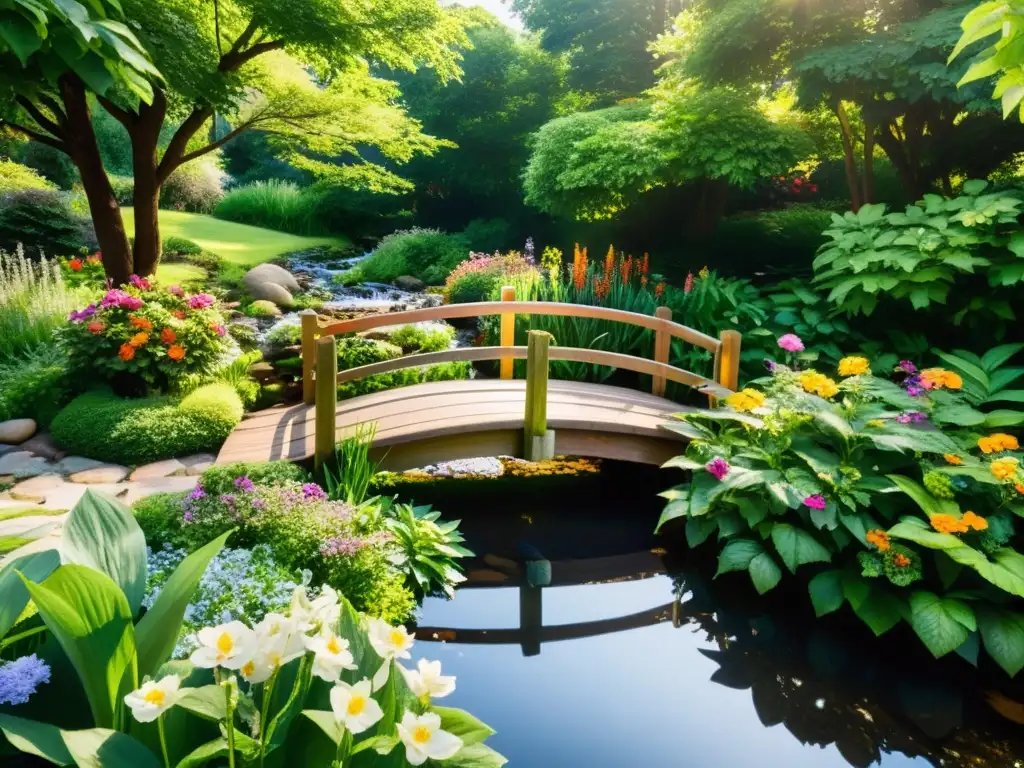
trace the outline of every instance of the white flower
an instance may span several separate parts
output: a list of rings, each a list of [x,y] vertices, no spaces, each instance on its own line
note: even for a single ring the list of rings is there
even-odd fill
[[[365,678],[353,686],[339,681],[330,692],[330,702],[336,721],[354,734],[359,734],[376,724],[383,716],[383,712],[378,702],[371,697],[371,682]]]
[[[337,592],[325,584],[321,589],[320,596],[310,602],[305,589],[301,587],[295,589],[290,609],[290,615],[302,632],[312,629],[326,628],[333,631],[337,628],[340,617],[340,602]]]
[[[441,729],[441,717],[435,713],[429,713],[419,716],[407,711],[397,726],[399,736],[406,748],[406,760],[413,765],[421,765],[428,759],[443,760],[453,757],[463,746],[462,739]]]
[[[354,658],[349,650],[349,642],[329,630],[325,630],[319,634],[307,639],[307,648],[315,654],[312,669],[314,675],[328,682],[333,682],[337,681],[343,669],[355,669]]]
[[[393,627],[384,620],[377,618],[370,618],[369,623],[368,636],[371,644],[377,654],[386,661],[394,658],[407,659],[411,658],[409,650],[414,643],[415,635],[408,633],[403,626]]]
[[[306,649],[305,644],[306,638],[295,620],[278,613],[269,613],[253,628],[257,635],[257,643],[260,650],[280,655],[275,662],[278,666],[282,666],[304,655]]]
[[[138,689],[125,696],[125,704],[130,708],[135,719],[141,723],[151,722],[155,720],[166,711],[172,707],[185,695],[185,691],[180,691],[180,678],[174,674],[163,677],[159,682],[150,681],[146,682]]]
[[[201,629],[197,634],[200,645],[190,656],[190,661],[197,667],[210,668],[219,666],[229,669],[239,669],[252,659],[257,649],[257,637],[255,632],[240,621],[232,621],[225,624]]]
[[[447,696],[455,690],[455,676],[441,676],[441,662],[422,659],[418,663],[418,670],[410,670],[399,666],[410,689],[417,698],[422,698],[426,696],[432,698],[441,698]]]

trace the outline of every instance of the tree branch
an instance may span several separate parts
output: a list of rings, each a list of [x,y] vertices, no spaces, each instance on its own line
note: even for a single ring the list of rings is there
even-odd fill
[[[40,102],[49,109],[54,116],[56,120],[62,127],[66,124],[67,118],[62,106],[56,99],[46,94],[41,94],[39,97]]]
[[[240,125],[221,137],[201,148],[183,155],[177,165],[182,165],[219,148],[238,135],[252,127],[258,121],[250,121]]]
[[[126,110],[119,107],[104,96],[97,94],[97,100],[110,115],[127,128],[130,128],[134,121],[133,115]]]
[[[49,118],[35,105],[28,98],[21,96],[17,96],[16,100],[21,107],[29,114],[38,125],[58,139],[63,139],[63,132],[60,126],[55,122]]]
[[[183,163],[182,158],[188,143],[205,121],[211,117],[214,111],[212,107],[206,107],[196,106],[179,127],[172,138],[157,169],[158,182],[162,184],[171,173]]]
[[[254,44],[247,49],[227,53],[221,59],[218,70],[223,73],[235,71],[249,61],[267,52],[283,48],[284,44],[284,40],[273,40]]]
[[[38,142],[52,147],[66,154],[70,154],[66,145],[61,141],[57,139],[12,122],[5,120],[0,120],[0,125],[4,125]]]

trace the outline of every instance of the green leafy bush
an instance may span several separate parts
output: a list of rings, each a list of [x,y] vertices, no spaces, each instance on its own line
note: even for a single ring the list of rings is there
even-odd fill
[[[662,494],[668,501],[659,526],[685,520],[685,538],[692,548],[711,541],[720,550],[718,575],[745,570],[760,594],[775,588],[786,572],[815,569],[808,590],[819,617],[847,605],[879,636],[906,620],[936,658],[956,650],[976,657],[979,643],[1011,676],[1024,667],[1024,644],[1005,641],[1024,626],[1024,558],[1014,546],[1015,520],[1021,509],[1022,473],[1017,438],[1003,433],[985,435],[982,431],[1008,423],[973,408],[961,393],[963,379],[951,370],[918,370],[908,362],[901,363],[901,384],[872,376],[868,358],[852,357],[839,361],[840,382],[813,370],[797,371],[778,365],[762,391],[747,389],[726,399],[727,408],[682,414],[670,428],[691,440],[685,454],[665,465],[693,472],[692,480]],[[1011,423],[1024,423],[1024,414],[1016,413]]]
[[[388,283],[403,275],[411,275],[431,284],[440,284],[454,267],[468,255],[469,241],[462,235],[445,234],[437,230],[421,229],[393,233],[382,239],[370,256],[356,267],[363,281]]]
[[[299,466],[287,461],[274,461],[272,462],[238,462],[226,465],[216,465],[206,470],[201,477],[201,484],[208,493],[219,495],[234,490],[234,482],[241,477],[247,477],[255,484],[261,486],[271,486],[304,481],[308,479],[307,473]]]
[[[302,330],[300,324],[288,323],[283,323],[272,328],[268,333],[266,337],[266,342],[272,347],[277,347],[281,348],[300,344],[302,337]]]
[[[205,156],[179,167],[173,171],[161,188],[160,203],[162,208],[202,213],[212,213],[224,195],[223,187],[225,175],[211,156]]]
[[[108,176],[117,202],[121,205],[132,205],[134,201],[134,176],[121,176],[113,174],[109,174]]]
[[[276,305],[272,302],[267,300],[257,300],[248,305],[245,309],[245,314],[250,317],[259,318],[267,318],[279,316],[280,311]]]
[[[68,204],[66,196],[61,193],[44,189],[25,189],[6,193],[0,199],[0,249],[14,251],[20,242],[30,256],[37,258],[41,255],[58,256],[76,254],[83,248],[94,251],[97,243],[94,231],[90,220],[73,212]]]
[[[445,298],[450,303],[462,303],[486,301],[491,294],[498,294],[498,289],[515,276],[520,276],[525,280],[535,279],[537,275],[534,265],[515,250],[506,254],[495,253],[491,255],[480,253],[471,253],[468,258],[459,263],[448,275],[445,282]]]
[[[246,325],[239,323],[233,323],[227,326],[228,334],[243,350],[250,351],[258,348],[258,339],[254,329]]]
[[[1013,288],[1024,280],[1024,235],[1016,224],[1022,201],[1009,193],[989,192],[986,181],[969,181],[964,186],[962,196],[950,199],[931,194],[902,213],[887,213],[884,204],[866,205],[856,213],[834,214],[832,227],[824,233],[829,238],[814,261],[815,281],[829,291],[828,300],[850,315],[870,314],[883,302],[907,302],[917,311],[935,304],[943,305],[943,314],[950,314],[956,325],[968,318],[975,322],[998,323],[1015,319],[1009,300]]]
[[[497,218],[493,219],[473,219],[466,227],[462,234],[474,251],[485,253],[491,253],[508,249],[513,243],[514,237],[511,223],[505,219]]]
[[[365,394],[431,381],[456,380],[470,378],[471,366],[467,363],[456,362],[431,366],[424,368],[409,368],[343,383],[338,388],[338,399],[346,399]],[[391,343],[351,336],[338,339],[339,370],[345,370],[397,358],[402,355],[402,349]]]
[[[55,344],[41,344],[20,355],[0,362],[0,421],[17,418],[31,418],[46,428],[71,395],[71,381],[68,374],[67,357]]]
[[[163,240],[162,249],[164,255],[175,255],[179,256],[196,255],[202,253],[202,248],[195,242],[186,238],[175,236],[169,236]]]
[[[819,248],[827,239],[823,232],[831,226],[833,209],[811,204],[797,204],[784,208],[734,216],[721,220],[707,247],[709,264],[734,264],[740,258],[745,268],[761,271],[767,269],[784,274],[809,268]]]
[[[18,162],[32,169],[57,187],[63,190],[71,190],[82,181],[78,170],[71,158],[64,152],[48,145],[33,141],[29,141],[12,157]]]
[[[216,218],[302,235],[324,234],[317,220],[318,195],[309,189],[302,189],[292,182],[272,179],[266,182],[260,181],[231,189],[218,204],[213,213]]]
[[[390,343],[401,348],[402,352],[406,354],[420,352],[424,353],[442,351],[449,348],[455,334],[455,329],[449,325],[443,328],[425,328],[415,325],[407,325],[400,328],[390,336]]]
[[[46,179],[38,174],[34,169],[7,159],[0,158],[0,197],[7,193],[29,189],[42,190],[52,190],[56,187]]]
[[[107,389],[84,393],[73,400],[52,420],[51,431],[56,443],[70,452],[99,460],[132,466],[161,459],[217,450],[240,420],[243,410],[242,403],[232,388],[221,383],[199,389],[181,401],[165,396],[152,396],[135,399],[118,398]]]

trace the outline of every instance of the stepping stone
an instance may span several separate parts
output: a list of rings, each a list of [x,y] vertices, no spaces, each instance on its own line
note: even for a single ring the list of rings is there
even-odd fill
[[[118,483],[123,480],[129,475],[129,468],[120,465],[110,464],[104,464],[99,466],[72,474],[69,478],[71,482],[85,484],[105,484]]]
[[[213,465],[216,461],[216,456],[212,454],[204,453],[184,457],[179,460],[187,467],[185,474],[189,476],[195,476],[200,475]]]
[[[54,471],[54,465],[50,462],[27,451],[19,450],[0,456],[0,475],[12,475],[17,479],[25,479]]]
[[[20,517],[8,520],[0,521],[0,536],[24,536],[29,533],[33,539],[37,538],[50,532],[52,528],[62,525],[62,519],[51,516],[41,516]]]
[[[56,470],[64,475],[72,475],[100,467],[106,466],[105,462],[100,461],[79,456],[67,456],[58,462]]]
[[[129,506],[138,500],[158,493],[171,492],[184,492],[192,490],[196,485],[198,480],[194,477],[182,476],[173,476],[143,481],[121,484],[118,488],[118,499]]]
[[[16,419],[0,422],[0,443],[14,444],[18,445],[29,439],[36,432],[37,426],[36,422],[32,419]]]
[[[17,450],[21,450],[18,446],[7,444],[0,444],[0,457],[6,454]]]
[[[53,510],[72,510],[81,499],[87,490],[100,491],[115,496],[120,489],[118,485],[111,484],[107,485],[90,485],[78,483],[65,482],[61,485],[45,493],[45,500],[42,505],[43,508]]]
[[[29,451],[37,455],[52,461],[59,461],[65,458],[69,454],[57,446],[49,433],[42,432],[35,435],[23,443],[19,446],[20,450]]]
[[[47,493],[65,484],[63,478],[60,474],[43,474],[18,483],[8,492],[11,498],[24,502],[37,503],[43,503],[46,499]]]
[[[129,477],[131,482],[162,478],[177,474],[185,474],[187,467],[183,462],[177,459],[169,459],[140,466],[133,471]]]

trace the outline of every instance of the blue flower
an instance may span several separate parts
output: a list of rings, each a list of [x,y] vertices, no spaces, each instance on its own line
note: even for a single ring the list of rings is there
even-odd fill
[[[50,667],[44,662],[38,659],[36,655],[32,654],[4,664],[0,668],[0,704],[6,704],[17,705],[27,703],[39,685],[50,681]]]

